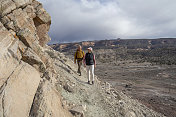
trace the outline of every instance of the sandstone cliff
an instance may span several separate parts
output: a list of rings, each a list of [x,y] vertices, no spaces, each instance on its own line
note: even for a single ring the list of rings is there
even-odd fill
[[[57,116],[67,117],[71,116],[66,110],[62,108],[60,97],[59,93],[54,89],[54,84],[50,83],[54,73],[52,68],[52,61],[49,56],[45,52],[46,44],[50,39],[47,33],[49,29],[51,22],[51,18],[42,6],[42,4],[34,0],[0,0],[0,56],[0,117],[11,117],[44,116]]]
[[[0,0],[0,117],[69,117],[73,116],[100,117],[155,117],[164,116],[151,110],[121,93],[111,89],[108,83],[100,82],[97,78],[95,86],[86,84],[86,74],[85,69],[82,77],[79,77],[76,73],[76,65],[63,54],[55,51],[45,44],[51,39],[47,34],[51,23],[51,18],[42,6],[42,4],[34,0]]]

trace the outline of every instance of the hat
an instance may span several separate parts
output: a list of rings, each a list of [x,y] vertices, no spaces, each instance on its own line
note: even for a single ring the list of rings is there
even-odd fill
[[[93,50],[92,47],[87,48],[92,51]]]

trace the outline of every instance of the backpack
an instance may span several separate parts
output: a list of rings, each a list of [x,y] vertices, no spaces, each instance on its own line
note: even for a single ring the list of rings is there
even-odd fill
[[[76,59],[83,59],[84,55],[84,52],[82,50],[80,51],[77,50],[76,53]]]

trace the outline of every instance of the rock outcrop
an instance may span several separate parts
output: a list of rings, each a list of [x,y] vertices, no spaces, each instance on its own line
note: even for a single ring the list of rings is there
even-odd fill
[[[47,33],[49,29],[51,22],[51,18],[49,14],[45,11],[41,3],[34,0],[0,0],[0,63],[0,117],[29,117],[27,116],[36,117],[41,117],[45,116],[49,117],[56,117],[63,116],[68,117],[72,115],[62,107],[61,98],[58,91],[56,91],[54,84],[51,83],[51,78],[53,81],[54,77],[49,76],[48,71],[52,71],[52,61],[49,56],[49,55],[44,52],[45,47],[46,49],[46,44],[50,39]],[[49,74],[54,73],[53,71]]]
[[[45,44],[51,39],[47,34],[51,23],[51,18],[48,13],[44,9],[42,4],[35,0],[0,0],[0,117],[71,117],[75,114],[74,116],[99,117],[160,117],[164,116],[151,110],[121,93],[117,92],[112,89],[108,89],[108,93],[102,82],[97,79],[95,85],[88,85],[86,82],[86,73],[83,69],[83,76],[79,77],[76,73],[76,67],[71,60],[61,53],[55,51]]]

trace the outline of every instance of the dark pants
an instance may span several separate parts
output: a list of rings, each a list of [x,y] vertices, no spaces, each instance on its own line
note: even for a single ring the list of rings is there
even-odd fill
[[[78,66],[78,73],[82,74],[81,73],[81,70],[82,60],[77,60]]]

